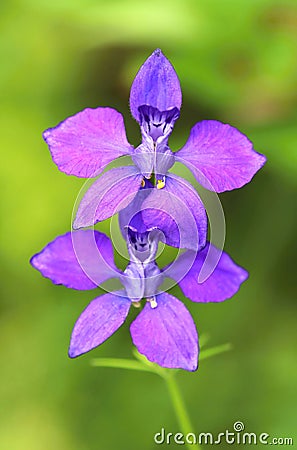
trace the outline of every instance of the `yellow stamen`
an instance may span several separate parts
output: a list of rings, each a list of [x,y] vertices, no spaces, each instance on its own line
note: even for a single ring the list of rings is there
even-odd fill
[[[145,187],[145,181],[143,178],[141,182],[141,187]]]
[[[141,304],[140,301],[136,301],[138,302],[132,302],[132,305],[136,308],[140,308]]]
[[[156,297],[150,297],[152,298],[147,298],[147,301],[150,302],[151,308],[155,309],[158,305],[157,306],[157,302],[155,298]]]
[[[157,303],[155,299],[150,302],[151,308],[155,309],[157,307]]]
[[[165,177],[162,178],[164,179],[161,179],[157,180],[157,189],[161,189],[165,187]]]

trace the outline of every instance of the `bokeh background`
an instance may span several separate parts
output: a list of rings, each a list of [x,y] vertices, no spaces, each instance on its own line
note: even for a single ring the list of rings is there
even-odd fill
[[[157,448],[152,436],[163,427],[170,432],[179,430],[164,382],[155,375],[121,370],[90,367],[92,357],[132,357],[128,323],[100,348],[76,360],[67,359],[67,348],[72,327],[79,313],[97,293],[72,291],[53,285],[30,267],[29,258],[57,235],[70,230],[72,207],[84,180],[66,176],[58,171],[41,136],[42,131],[85,107],[112,106],[123,113],[130,143],[139,143],[139,131],[129,112],[128,101],[130,85],[140,65],[156,47],[160,47],[174,65],[181,82],[183,93],[182,113],[170,141],[174,150],[186,141],[191,125],[202,119],[215,119],[233,124],[250,137],[256,150],[265,154],[269,162],[245,188],[220,195],[226,216],[227,232],[225,248],[237,262],[249,270],[250,278],[233,299],[221,304],[193,304],[184,299],[196,322],[200,334],[209,335],[208,346],[231,342],[233,351],[202,362],[197,374],[181,372],[177,375],[196,432],[209,431],[216,433],[231,427],[236,420],[244,421],[247,431],[284,437],[296,437],[296,177],[297,171],[296,86],[297,10],[295,1],[271,0],[165,0],[161,1],[111,0],[2,0],[0,24],[1,134],[1,293],[0,450],[81,450],[148,449]],[[98,227],[109,234],[109,222]],[[177,288],[174,293],[182,298]]]

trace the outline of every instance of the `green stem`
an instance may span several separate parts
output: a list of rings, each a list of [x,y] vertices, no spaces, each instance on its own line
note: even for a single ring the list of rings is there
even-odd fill
[[[194,433],[193,428],[187,411],[182,397],[177,383],[175,379],[174,374],[169,374],[162,377],[166,381],[169,392],[175,412],[181,431],[185,437],[189,433]],[[194,444],[186,443],[186,448],[191,449],[195,448],[201,450],[201,448],[198,444]]]
[[[171,369],[165,369],[155,364],[150,362],[142,355],[138,353],[134,348],[133,352],[137,360],[116,358],[99,358],[91,360],[91,364],[96,367],[105,367],[127,369],[155,373],[165,380],[179,425],[181,431],[185,438],[188,433],[193,433],[193,428],[177,383],[175,377],[176,372]],[[208,358],[229,350],[232,348],[229,343],[203,350],[200,355],[200,360]],[[197,444],[184,443],[187,449],[192,450],[194,448],[201,450],[201,446],[197,443]],[[205,344],[207,340],[207,336],[205,336],[204,343]]]

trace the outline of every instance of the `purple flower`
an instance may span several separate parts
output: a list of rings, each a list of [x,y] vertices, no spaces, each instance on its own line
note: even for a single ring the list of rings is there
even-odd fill
[[[94,299],[81,314],[73,328],[68,355],[73,358],[85,353],[98,346],[111,336],[125,321],[132,303],[137,305],[143,297],[148,301],[130,327],[132,339],[139,352],[143,354],[151,361],[168,368],[180,368],[192,371],[196,370],[198,365],[198,336],[192,317],[182,302],[158,288],[166,276],[178,282],[185,295],[195,302],[220,302],[234,295],[247,277],[247,272],[235,264],[227,254],[223,253],[217,266],[210,277],[202,284],[198,284],[198,274],[205,260],[209,245],[197,254],[192,251],[185,252],[180,258],[167,268],[160,270],[155,261],[159,237],[159,232],[156,228],[140,232],[132,227],[127,227],[127,242],[130,258],[126,271],[122,272],[114,265],[112,245],[108,237],[98,231],[82,230],[59,236],[31,259],[31,264],[53,283],[80,290],[94,289],[109,278],[119,278],[124,288],[123,291],[110,292]],[[190,263],[188,272],[184,276],[184,267]]]
[[[195,250],[204,246],[206,241],[207,227],[206,213],[198,195],[191,185],[178,176],[167,172],[176,161],[181,162],[191,169],[197,179],[204,187],[219,192],[238,188],[249,182],[254,175],[265,163],[265,157],[255,152],[250,141],[241,133],[232,126],[211,120],[198,123],[192,128],[188,141],[178,152],[173,153],[168,146],[168,139],[179,116],[182,98],[179,80],[172,66],[158,48],[145,62],[134,79],[130,94],[130,108],[133,116],[140,126],[143,141],[135,150],[127,140],[122,115],[114,109],[106,108],[87,109],[67,119],[54,128],[46,130],[43,136],[49,147],[54,161],[60,170],[68,174],[83,177],[95,177],[101,173],[108,164],[116,158],[125,155],[131,156],[135,165],[111,169],[95,181],[82,200],[74,224],[74,229],[92,225],[111,216],[127,206],[150,177],[155,174],[155,187],[145,201],[143,218],[148,229],[156,225],[165,235],[167,244],[184,247]],[[173,231],[174,225],[171,218],[179,217],[179,226],[182,237]],[[194,240],[189,230],[194,228],[199,239]]]

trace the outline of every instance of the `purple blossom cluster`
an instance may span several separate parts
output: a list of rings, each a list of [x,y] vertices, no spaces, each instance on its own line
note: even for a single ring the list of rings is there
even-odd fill
[[[31,259],[31,264],[54,283],[81,290],[94,289],[110,278],[118,278],[123,289],[110,292],[94,299],[81,314],[73,329],[68,355],[73,358],[89,351],[109,338],[125,321],[131,305],[140,306],[143,299],[146,303],[130,327],[132,340],[137,349],[151,361],[168,368],[180,368],[192,371],[197,370],[199,348],[196,327],[190,314],[182,302],[162,289],[163,280],[169,278],[179,285],[184,295],[194,302],[221,302],[233,296],[248,276],[246,271],[234,263],[230,257],[207,241],[208,224],[205,208],[197,192],[189,182],[169,171],[176,162],[181,162],[191,170],[199,183],[205,188],[219,193],[241,187],[248,183],[265,162],[265,157],[254,151],[251,143],[246,136],[233,127],[213,120],[205,120],[193,126],[185,146],[173,153],[168,144],[168,139],[180,114],[182,99],[180,84],[174,68],[158,48],[143,64],[133,82],[130,94],[130,107],[132,115],[139,124],[142,138],[141,144],[135,148],[127,141],[123,118],[119,112],[109,107],[88,108],[44,132],[43,136],[59,169],[67,174],[87,178],[100,176],[90,187],[80,202],[73,225],[74,231],[59,236]],[[113,247],[109,238],[98,231],[80,229],[91,226],[112,216],[118,213],[120,227],[128,248],[129,263],[123,272],[117,268],[113,260]],[[156,261],[159,241],[184,250],[168,267],[159,268]],[[112,160],[125,155],[131,156],[132,165],[125,165],[103,172]],[[199,274],[204,264],[212,266],[207,279],[200,283]]]

